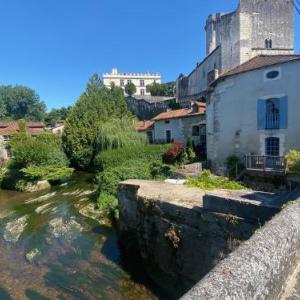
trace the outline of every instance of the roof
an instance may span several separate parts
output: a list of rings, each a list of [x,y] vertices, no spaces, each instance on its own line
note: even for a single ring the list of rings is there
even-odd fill
[[[154,121],[148,120],[144,120],[146,121],[140,121],[135,123],[135,126],[136,130],[141,131],[145,131],[151,129],[152,125],[153,127]]]
[[[137,100],[143,100],[151,104],[152,103],[156,103],[161,102],[170,101],[175,99],[175,97],[171,97],[157,96],[152,96],[146,95],[142,96],[138,95],[134,95],[129,97],[136,99]]]
[[[300,55],[261,55],[256,57],[255,57],[244,63],[234,68],[220,76],[216,81],[218,81],[218,79],[222,79],[231,76],[250,71],[267,67],[278,64],[285,63],[297,60],[300,60]]]
[[[18,121],[0,121],[0,135],[9,135],[17,133],[18,129],[19,131],[19,126]],[[45,124],[42,122],[26,122],[26,131],[32,135],[36,135],[41,133],[45,131],[44,130]]]

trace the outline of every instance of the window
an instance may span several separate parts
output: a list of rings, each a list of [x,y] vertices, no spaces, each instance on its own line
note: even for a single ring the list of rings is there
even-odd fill
[[[280,74],[278,70],[275,70],[267,72],[265,76],[267,79],[272,79],[270,80],[274,79],[278,78],[278,77]]]
[[[194,137],[198,137],[200,134],[200,128],[197,124],[197,126],[193,126],[192,129],[192,136]]]
[[[145,81],[144,80],[140,80],[140,86],[143,87],[145,86]]]
[[[142,89],[140,91],[141,96],[144,96],[145,95],[145,91],[146,90]]]
[[[258,102],[257,114],[258,128],[259,130],[274,129],[287,129],[288,125],[288,98],[284,96],[284,97],[279,98],[259,99]]]
[[[121,79],[120,82],[120,86],[122,86],[122,88],[125,84],[124,80]]]
[[[266,129],[279,129],[280,127],[280,100],[277,98],[273,98],[275,99],[270,99],[266,100]]]
[[[166,132],[166,141],[167,143],[171,143],[171,132],[172,131],[168,130]]]
[[[266,39],[265,42],[265,48],[268,49],[272,49],[272,40],[270,39]]]
[[[266,156],[279,156],[280,154],[280,139],[276,137],[270,137],[265,139],[265,145],[266,149],[265,150]]]
[[[127,80],[127,84],[130,84],[132,82],[129,78],[129,80]]]
[[[169,124],[170,122],[170,120],[166,120],[165,123],[165,124]]]

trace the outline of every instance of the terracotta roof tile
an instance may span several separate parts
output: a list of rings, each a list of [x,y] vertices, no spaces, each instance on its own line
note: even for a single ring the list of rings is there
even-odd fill
[[[136,130],[141,131],[145,131],[149,129],[153,126],[154,122],[155,121],[148,120],[144,120],[146,121],[140,121],[135,123],[135,126]]]
[[[0,121],[0,135],[10,135],[14,134],[19,130],[18,121]],[[27,132],[33,135],[39,134],[44,132],[44,130],[45,124],[42,122],[26,122],[26,128]]]

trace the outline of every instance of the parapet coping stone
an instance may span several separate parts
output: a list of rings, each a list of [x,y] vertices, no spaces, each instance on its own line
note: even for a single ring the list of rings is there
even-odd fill
[[[243,244],[227,258],[223,260],[197,284],[181,298],[182,300],[211,299],[209,300],[230,299],[234,300],[263,299],[280,299],[288,277],[295,269],[300,256],[300,198],[293,203],[289,205],[284,209],[263,227],[255,232],[253,236]]]

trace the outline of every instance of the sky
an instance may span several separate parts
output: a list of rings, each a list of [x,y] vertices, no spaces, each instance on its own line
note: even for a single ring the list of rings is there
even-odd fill
[[[38,93],[49,109],[73,105],[83,91],[90,76],[94,73],[110,72],[115,67],[122,72],[161,72],[163,82],[175,80],[180,73],[189,73],[194,67],[196,63],[205,57],[205,33],[204,28],[207,16],[211,13],[233,11],[237,6],[238,0],[130,0],[0,0],[1,5],[0,16],[0,85],[15,84],[24,85],[32,88]],[[296,51],[300,52],[300,18],[297,14],[296,19]]]

